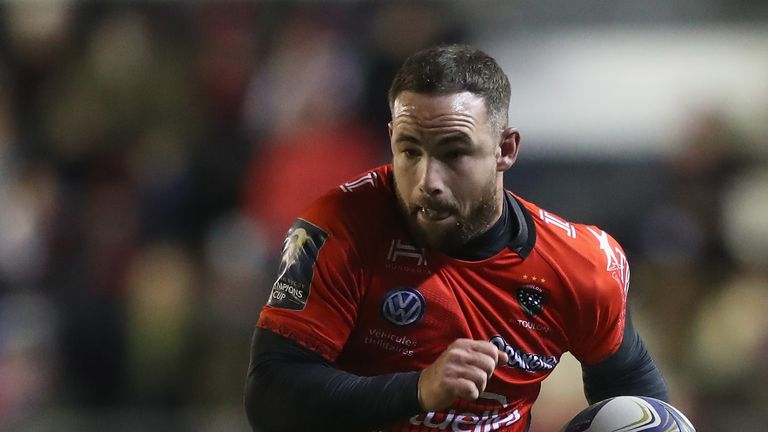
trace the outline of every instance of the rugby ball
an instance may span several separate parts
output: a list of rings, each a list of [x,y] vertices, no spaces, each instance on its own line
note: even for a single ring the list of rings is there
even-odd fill
[[[620,396],[601,401],[586,408],[578,414],[563,428],[560,432],[633,432],[637,431],[654,432],[695,432],[693,425],[680,411],[669,404],[657,399],[649,397],[627,396]]]

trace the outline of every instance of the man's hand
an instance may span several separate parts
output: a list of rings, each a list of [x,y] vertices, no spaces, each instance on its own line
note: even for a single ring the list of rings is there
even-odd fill
[[[486,341],[466,339],[457,339],[440,355],[436,361],[421,372],[418,385],[418,396],[422,407],[427,411],[436,411],[447,407],[457,398],[472,401],[476,400],[484,390],[497,365],[504,364],[509,360],[507,354],[498,350],[496,346]]]

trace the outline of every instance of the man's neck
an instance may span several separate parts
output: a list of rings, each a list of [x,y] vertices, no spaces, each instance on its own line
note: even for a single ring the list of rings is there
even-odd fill
[[[502,190],[501,198],[501,204],[498,211],[499,215],[491,226],[483,233],[470,240],[461,247],[448,254],[454,258],[471,261],[477,261],[489,258],[495,255],[505,248],[510,242],[518,231],[518,222],[514,216],[509,199],[506,192]]]

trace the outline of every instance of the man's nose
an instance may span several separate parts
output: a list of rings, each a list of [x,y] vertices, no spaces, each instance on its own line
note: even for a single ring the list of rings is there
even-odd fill
[[[445,168],[440,161],[430,157],[426,157],[422,159],[421,175],[421,179],[419,186],[421,192],[430,196],[443,194],[445,188],[444,181]]]

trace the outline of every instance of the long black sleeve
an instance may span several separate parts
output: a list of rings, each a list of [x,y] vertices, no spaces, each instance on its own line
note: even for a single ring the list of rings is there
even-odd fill
[[[302,431],[371,431],[390,423],[419,413],[421,409],[418,399],[418,386],[419,372],[408,372],[366,377],[359,376],[336,369],[321,357],[290,340],[267,330],[256,329],[253,338],[250,364],[247,377],[245,395],[245,409],[252,428],[257,432]]]
[[[633,326],[628,312],[622,343],[617,352],[602,362],[594,365],[582,365],[584,388],[585,395],[590,404],[612,397],[621,395],[646,396],[668,401],[667,387],[659,370],[645,347],[641,338]]]

